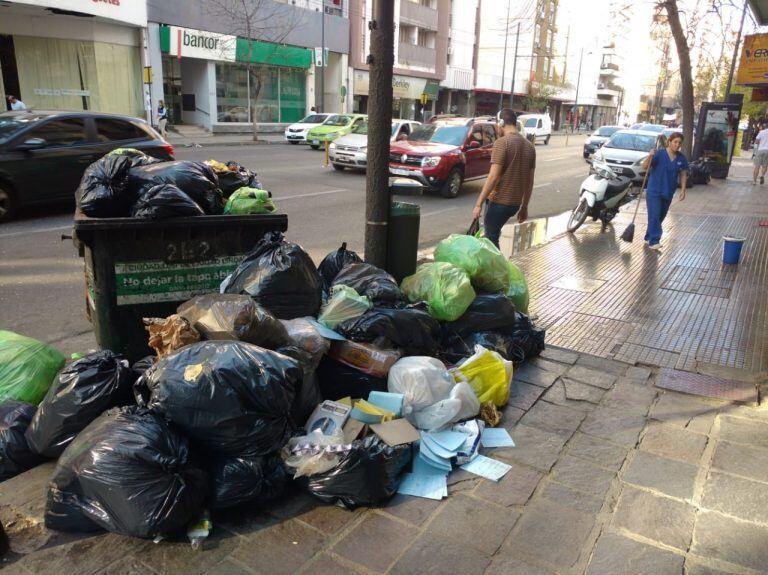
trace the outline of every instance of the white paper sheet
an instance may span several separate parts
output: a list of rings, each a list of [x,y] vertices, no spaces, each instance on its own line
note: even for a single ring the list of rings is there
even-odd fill
[[[500,461],[486,457],[482,455],[478,455],[475,459],[468,463],[460,467],[469,472],[494,481],[501,479],[511,468],[511,466]]]

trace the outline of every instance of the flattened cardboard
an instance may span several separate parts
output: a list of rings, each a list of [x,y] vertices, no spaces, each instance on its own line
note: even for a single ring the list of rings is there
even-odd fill
[[[362,435],[366,427],[366,424],[353,418],[349,418],[345,423],[342,430],[344,435],[344,439],[345,443],[352,443],[356,439]]]
[[[375,433],[390,446],[395,446],[414,442],[420,440],[420,434],[406,419],[403,418],[379,424],[370,425],[371,430]]]

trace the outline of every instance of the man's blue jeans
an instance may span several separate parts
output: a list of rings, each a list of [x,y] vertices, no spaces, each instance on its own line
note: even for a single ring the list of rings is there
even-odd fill
[[[651,246],[659,243],[662,235],[662,224],[667,214],[672,201],[656,194],[646,194],[646,202],[648,222],[645,238]]]
[[[488,201],[485,214],[484,223],[484,236],[492,242],[497,247],[499,247],[499,240],[502,227],[506,224],[509,219],[517,213],[519,209],[519,205],[505,205]]]

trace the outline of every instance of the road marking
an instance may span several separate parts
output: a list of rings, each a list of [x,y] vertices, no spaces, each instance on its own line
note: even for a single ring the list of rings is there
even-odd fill
[[[538,184],[537,184],[533,186],[533,189],[535,189],[543,187],[552,185],[552,182],[546,182]]]
[[[304,198],[318,196],[326,195],[345,192],[349,192],[354,191],[347,189],[336,189],[327,191],[310,193],[279,197],[272,198],[277,201],[281,201],[300,198]]]
[[[449,207],[451,208],[447,208],[431,212],[429,212],[422,214],[422,218],[430,217],[436,215],[456,210],[459,207]]]
[[[74,227],[70,223],[69,225],[35,229],[23,231],[0,234],[0,238],[15,237],[35,233],[49,232],[53,231],[70,230]]]
[[[550,158],[542,160],[544,162],[548,162],[560,160],[573,157],[572,155],[567,155],[569,156],[560,156],[552,158]]]

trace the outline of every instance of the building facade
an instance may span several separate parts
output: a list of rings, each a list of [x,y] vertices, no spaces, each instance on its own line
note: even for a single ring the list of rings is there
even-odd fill
[[[437,106],[437,113],[454,114],[470,116],[474,113],[474,103],[473,98],[476,39],[476,32],[479,4],[479,0],[451,0],[449,27],[449,41],[448,45],[445,77],[440,83],[440,88]]]

